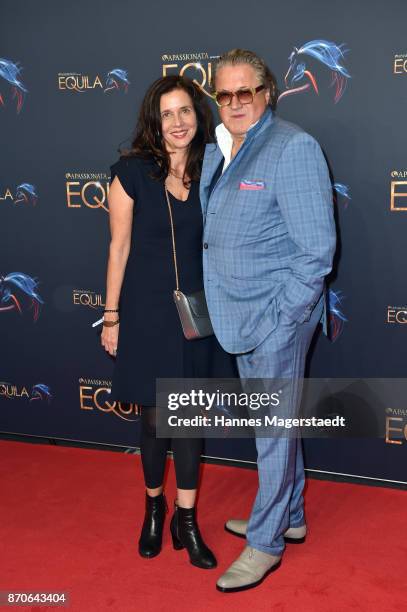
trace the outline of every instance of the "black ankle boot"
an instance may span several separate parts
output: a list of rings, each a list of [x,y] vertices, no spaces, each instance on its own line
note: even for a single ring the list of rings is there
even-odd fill
[[[163,528],[167,506],[164,494],[153,497],[146,494],[145,516],[141,534],[139,541],[139,553],[142,557],[149,558],[155,557],[160,553],[162,544],[162,538]]]
[[[186,548],[189,554],[190,562],[194,565],[200,568],[207,569],[215,568],[217,564],[216,559],[213,554],[203,541],[196,519],[195,508],[188,509],[180,507],[175,504],[175,508],[170,527],[173,542],[173,546],[175,550]]]

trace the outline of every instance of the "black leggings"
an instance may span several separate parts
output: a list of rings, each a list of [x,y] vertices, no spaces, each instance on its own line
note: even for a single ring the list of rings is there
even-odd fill
[[[141,454],[145,483],[147,488],[157,488],[162,486],[163,482],[167,453],[171,446],[171,441],[175,467],[177,488],[184,489],[196,489],[198,484],[200,460],[203,444],[200,438],[156,438],[156,408],[151,406],[142,406],[141,413]]]

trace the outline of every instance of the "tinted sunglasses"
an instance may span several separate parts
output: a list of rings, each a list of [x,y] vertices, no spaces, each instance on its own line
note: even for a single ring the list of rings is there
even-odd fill
[[[240,104],[251,104],[253,101],[256,94],[266,88],[264,85],[259,85],[258,87],[254,88],[245,87],[240,89],[235,92],[222,91],[218,92],[214,92],[213,97],[216,103],[220,107],[222,107],[230,105],[235,94]]]

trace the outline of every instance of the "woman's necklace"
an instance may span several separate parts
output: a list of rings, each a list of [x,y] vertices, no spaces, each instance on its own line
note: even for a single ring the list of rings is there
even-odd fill
[[[178,175],[175,171],[170,168],[169,170],[169,174],[167,177],[166,185],[168,183],[168,179],[170,175],[177,179],[182,181],[183,186],[185,187],[184,180],[184,176],[182,176]],[[187,202],[188,200],[189,193],[188,193],[187,197],[184,201],[182,198],[175,198],[183,202]],[[191,184],[191,180],[187,181],[188,187],[187,186],[188,191],[189,191]]]
[[[175,172],[175,171],[170,168],[169,173],[173,176],[178,179],[183,180],[183,175],[180,175]]]

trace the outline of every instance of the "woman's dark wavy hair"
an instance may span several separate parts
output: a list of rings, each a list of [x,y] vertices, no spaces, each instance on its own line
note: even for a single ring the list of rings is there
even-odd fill
[[[184,90],[191,98],[197,119],[197,130],[189,148],[184,176],[184,184],[188,187],[189,183],[185,178],[186,177],[193,181],[199,181],[203,157],[206,144],[214,141],[214,124],[211,110],[204,94],[200,88],[187,78],[174,75],[161,77],[151,85],[146,93],[141,106],[133,140],[130,148],[121,152],[121,156],[137,156],[147,159],[152,158],[158,163],[159,169],[152,177],[161,180],[167,177],[170,167],[170,157],[165,148],[161,127],[160,100],[162,95],[166,94],[178,89]]]

